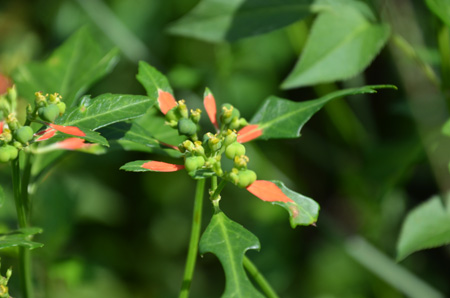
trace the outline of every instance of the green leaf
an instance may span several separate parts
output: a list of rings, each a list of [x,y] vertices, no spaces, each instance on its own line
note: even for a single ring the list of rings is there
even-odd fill
[[[426,3],[429,9],[437,16],[448,26],[450,26],[450,2],[447,0],[426,0]]]
[[[330,93],[318,99],[301,102],[296,102],[272,96],[267,99],[253,117],[251,123],[258,124],[258,128],[263,130],[260,139],[281,138],[292,138],[299,137],[301,129],[306,122],[329,101],[333,99],[349,95],[368,93],[376,93],[375,89],[390,88],[397,88],[392,85],[375,85],[373,86],[366,86],[358,88],[354,88],[341,90]]]
[[[367,19],[367,13],[361,11],[360,7],[356,7],[352,4],[346,5],[336,5],[331,4],[321,6],[321,12],[315,21],[301,57],[292,71],[282,84],[282,88],[286,89],[346,79],[356,75],[367,67],[385,44],[390,33],[389,26],[384,24],[374,24]]]
[[[158,88],[166,92],[173,93],[172,89],[169,83],[167,78],[155,68],[151,66],[147,63],[143,61],[139,61],[139,68],[138,73],[136,77],[139,82],[143,85],[146,91],[148,96],[151,98],[157,99],[159,95],[158,94]]]
[[[312,199],[295,192],[286,187],[281,181],[274,181],[273,182],[281,189],[284,194],[295,202],[287,202],[289,203],[275,201],[273,204],[278,205],[282,207],[288,211],[290,216],[290,222],[292,229],[299,225],[310,225],[316,223],[317,221],[320,207],[318,203]]]
[[[444,206],[440,197],[434,196],[409,212],[402,226],[399,239],[397,245],[397,260],[401,260],[405,258],[409,255],[419,250],[427,249],[449,244],[450,244],[450,197],[447,197],[446,203],[447,207]]]
[[[306,17],[310,14],[310,8],[311,0],[203,0],[190,12],[179,20],[169,27],[169,32],[184,36],[192,37],[212,42],[218,42],[226,40],[233,41],[247,37],[261,34],[281,28]]]
[[[135,122],[129,123],[121,122],[109,126],[102,130],[102,135],[108,139],[109,141],[114,140],[124,148],[128,148],[129,150],[149,152],[178,158],[182,155],[180,151],[168,147],[152,136],[152,132]]]
[[[144,115],[150,107],[154,105],[156,101],[156,98],[150,98],[146,96],[134,95],[108,94],[103,94],[94,98],[90,98],[90,96],[84,96],[81,101],[79,107],[74,107],[68,111],[61,117],[57,119],[56,123],[61,125],[80,126],[94,130],[115,123],[135,118]]]
[[[44,62],[32,62],[21,67],[13,74],[14,81],[17,85],[19,93],[29,101],[32,102],[36,91],[43,91],[43,93],[60,93],[63,97],[64,101],[68,107],[75,105],[75,100],[80,96],[95,82],[109,73],[118,61],[118,51],[115,49],[108,51],[102,49],[90,33],[87,28],[83,28],[70,37],[64,44],[54,51],[52,55]]]
[[[139,160],[137,161],[129,162],[119,168],[122,170],[134,172],[151,172],[151,170],[142,167],[143,163],[144,164],[151,161],[152,160]]]
[[[40,233],[42,233],[42,229],[38,228],[24,228],[26,229],[21,229],[5,234],[0,234],[0,249],[4,249],[6,248],[20,246],[31,249],[39,248],[43,246],[43,244],[29,240],[31,236]]]
[[[199,247],[200,254],[204,254],[208,252],[215,254],[220,261],[225,272],[226,281],[225,290],[221,298],[234,297],[248,298],[259,297],[264,297],[257,291],[249,280],[243,268],[243,260],[245,252],[250,249],[260,249],[260,244],[258,238],[239,224],[229,219],[222,211],[215,213],[200,240]]]

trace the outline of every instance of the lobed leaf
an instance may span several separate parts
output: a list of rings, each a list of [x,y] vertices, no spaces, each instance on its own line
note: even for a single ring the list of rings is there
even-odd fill
[[[103,94],[92,99],[90,96],[84,96],[81,101],[79,106],[71,108],[61,117],[56,119],[56,123],[58,124],[74,126],[80,126],[94,130],[98,129],[111,124],[139,117],[145,114],[149,108],[155,104],[157,98],[151,98],[146,96],[134,95],[108,94]]]
[[[62,45],[44,62],[32,62],[19,67],[13,75],[14,82],[17,84],[18,92],[30,102],[34,100],[34,92],[39,91],[46,93],[60,93],[63,97],[64,101],[68,107],[76,105],[76,99],[98,80],[103,77],[113,69],[118,60],[118,51],[115,49],[106,51],[101,48],[90,33],[86,27],[78,31],[74,34]]]
[[[409,212],[404,221],[402,227],[397,245],[397,260],[401,260],[413,253],[420,250],[427,249],[450,244],[450,199],[447,197],[445,208],[440,197],[434,196]]]
[[[272,31],[286,26],[299,20],[304,18],[310,14],[310,8],[311,0],[203,0],[190,12],[179,20],[169,27],[169,32],[175,34],[196,38],[212,42],[218,42],[226,40],[233,41],[243,38],[257,35]]]
[[[270,96],[252,118],[251,123],[258,124],[250,130],[244,130],[245,134],[240,132],[240,139],[248,140],[246,134],[259,136],[260,139],[281,138],[294,138],[300,136],[300,132],[304,124],[318,111],[328,102],[333,99],[345,96],[366,93],[376,93],[376,89],[387,88],[396,88],[395,86],[389,85],[374,85],[336,91],[328,94],[318,99],[301,102],[295,102],[273,96]],[[255,134],[255,130],[262,130],[262,132]]]
[[[228,218],[223,212],[219,211],[214,214],[210,222],[202,236],[199,243],[199,251],[202,255],[208,252],[215,254],[220,261],[224,270],[226,279],[225,290],[221,297],[227,298],[230,297],[243,298],[264,297],[255,288],[248,278],[243,267],[243,260],[245,252],[250,249],[260,249],[260,244],[258,238],[239,224]]]
[[[31,249],[39,248],[43,246],[43,244],[29,240],[30,236],[40,233],[42,233],[42,229],[38,228],[24,228],[26,229],[21,229],[5,234],[0,234],[0,249],[3,249],[11,247],[21,246],[26,248]]]
[[[362,10],[359,5],[355,5],[355,1],[339,2],[339,5],[331,1],[328,5],[323,1],[320,12],[314,23],[302,54],[295,67],[282,84],[282,88],[286,89],[312,85],[346,79],[356,75],[368,66],[385,44],[390,33],[390,27],[385,24],[377,24],[368,20],[367,12]]]

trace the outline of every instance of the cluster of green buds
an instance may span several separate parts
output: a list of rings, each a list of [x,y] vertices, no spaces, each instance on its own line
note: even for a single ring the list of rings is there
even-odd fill
[[[66,109],[65,103],[61,101],[62,97],[58,93],[42,95],[44,94],[41,92],[35,92],[35,103],[34,108],[30,105],[27,106],[27,117],[30,121],[34,121],[38,116],[42,121],[53,123],[58,116],[62,116]]]
[[[240,117],[240,113],[238,109],[229,104],[223,104],[220,115],[220,128],[215,134],[210,132],[204,134],[201,142],[198,138],[197,133],[199,129],[198,124],[200,120],[201,112],[199,109],[188,112],[185,102],[181,100],[171,109],[165,115],[167,124],[172,127],[178,129],[179,135],[183,135],[189,137],[178,147],[184,155],[184,164],[185,168],[190,175],[194,176],[201,172],[214,174],[222,178],[230,181],[243,189],[253,183],[256,179],[256,175],[254,171],[248,169],[247,165],[249,158],[245,155],[246,151],[245,146],[237,141],[237,134],[236,130],[248,124],[246,120]],[[223,170],[222,163],[222,154],[233,162],[233,166]]]
[[[12,274],[12,270],[10,267],[6,272],[6,276],[1,276],[0,274],[0,298],[11,298],[11,296],[9,294],[8,283],[10,278]]]
[[[27,119],[23,126],[16,117],[15,109],[17,105],[17,94],[15,86],[9,88],[6,94],[0,96],[0,162],[6,162],[14,160],[18,157],[19,150],[26,149],[32,143],[35,136],[33,130],[30,125],[32,121],[48,123],[53,123],[58,116],[62,115],[65,111],[65,105],[61,100],[61,96],[57,93],[45,96],[40,92],[35,92],[35,103],[33,108],[29,103],[26,110],[27,112]]]

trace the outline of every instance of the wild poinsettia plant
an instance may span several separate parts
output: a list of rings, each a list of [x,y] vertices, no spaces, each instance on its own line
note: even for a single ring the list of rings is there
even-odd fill
[[[182,289],[179,297],[187,297],[199,247],[201,253],[212,252],[219,258],[225,271],[226,281],[224,297],[263,297],[249,280],[242,265],[250,272],[267,296],[276,297],[275,293],[250,261],[244,254],[247,249],[259,249],[259,241],[257,237],[227,217],[219,207],[221,192],[226,184],[230,183],[247,190],[260,199],[283,207],[288,211],[292,228],[298,225],[314,225],[318,217],[319,205],[313,200],[291,190],[279,181],[258,180],[257,175],[250,167],[250,157],[246,155],[245,143],[256,139],[285,138],[298,137],[303,124],[325,104],[332,99],[351,94],[375,92],[375,88],[383,88],[389,86],[372,86],[338,91],[316,100],[295,102],[271,96],[266,100],[249,123],[241,115],[237,108],[224,102],[218,110],[215,98],[209,89],[204,92],[203,106],[214,130],[209,132],[202,129],[201,120],[202,111],[198,109],[189,109],[185,100],[176,101],[167,78],[150,65],[141,61],[137,78],[144,86],[149,96],[157,99],[158,106],[165,119],[165,125],[178,133],[182,138],[180,144],[168,144],[160,140],[151,141],[174,151],[172,155],[179,158],[179,163],[169,163],[152,160],[141,160],[127,163],[120,169],[137,172],[172,172],[184,170],[197,181],[192,230]],[[209,196],[215,211],[211,221],[200,239],[200,228],[201,208],[206,180],[210,180]],[[152,113],[150,117],[159,117]]]

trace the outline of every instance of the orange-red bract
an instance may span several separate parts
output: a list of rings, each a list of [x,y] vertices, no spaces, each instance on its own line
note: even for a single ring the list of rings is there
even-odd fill
[[[164,115],[173,108],[177,106],[176,100],[175,99],[171,93],[158,89],[158,103],[161,111]]]
[[[49,139],[55,135],[56,131],[56,130],[52,128],[48,128],[35,134],[36,135],[41,136],[35,141],[44,141]]]
[[[217,130],[219,127],[218,128],[217,116],[217,111],[215,99],[211,93],[209,92],[207,92],[204,98],[203,104],[211,122]]]
[[[90,146],[92,144],[86,144],[84,139],[76,138],[69,138],[54,144],[58,147],[62,149],[71,150],[75,150]]]
[[[262,180],[257,180],[247,187],[247,190],[254,195],[262,200],[272,202],[293,202],[293,200],[283,193],[281,189],[274,183],[270,181]]]
[[[255,139],[262,135],[263,131],[263,130],[259,128],[257,124],[251,124],[244,127],[238,132],[237,141],[237,142],[242,143],[244,143]]]
[[[77,127],[73,126],[65,126],[53,124],[48,124],[50,127],[60,132],[67,134],[82,137],[87,135],[82,131],[82,130]]]
[[[173,164],[157,161],[150,161],[143,164],[142,167],[143,168],[153,171],[162,172],[173,172],[184,169],[184,165],[179,165]]]

